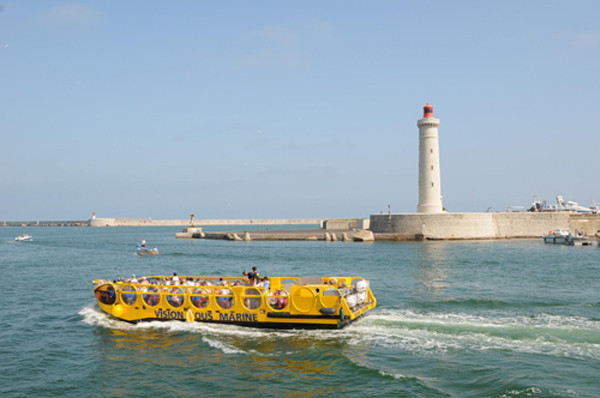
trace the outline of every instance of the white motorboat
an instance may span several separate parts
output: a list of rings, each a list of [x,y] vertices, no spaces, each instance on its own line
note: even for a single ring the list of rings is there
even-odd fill
[[[600,241],[600,237],[599,240],[593,239],[593,237],[589,237],[582,234],[573,235],[569,230],[559,229],[560,230],[551,231],[546,235],[544,237],[544,242],[552,244],[563,244],[573,246],[596,246]]]
[[[22,235],[15,237],[15,241],[32,241],[33,239],[31,235],[27,234],[22,234]]]
[[[579,203],[572,201],[564,199],[562,195],[557,195],[556,198],[557,204],[555,205],[549,204],[545,201],[540,200],[538,196],[535,196],[532,205],[528,211],[543,212],[557,212],[561,211],[583,213],[598,213],[600,207],[594,203],[594,205],[588,207],[579,205]]]
[[[556,244],[571,244],[574,238],[573,234],[569,230],[563,229],[557,229],[559,230],[549,231],[549,233],[543,237],[545,243]]]

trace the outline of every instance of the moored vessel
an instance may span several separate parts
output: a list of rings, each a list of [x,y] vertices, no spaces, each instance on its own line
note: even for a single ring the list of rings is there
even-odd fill
[[[565,244],[570,245],[573,240],[574,236],[569,230],[561,229],[549,231],[549,233],[543,237],[544,243],[559,244]]]
[[[582,231],[578,231],[577,235],[573,235],[569,230],[562,229],[558,229],[560,230],[549,231],[549,233],[543,237],[545,243],[557,244],[561,244],[573,246],[594,246],[599,243],[594,239],[585,235]]]
[[[128,322],[173,320],[235,324],[242,326],[288,329],[336,329],[346,326],[374,308],[377,302],[370,288],[370,282],[361,277],[271,277],[268,286],[247,286],[247,279],[238,277],[197,277],[148,276],[138,279],[134,278],[110,282],[102,279],[94,280],[94,291],[99,307],[109,315]]]

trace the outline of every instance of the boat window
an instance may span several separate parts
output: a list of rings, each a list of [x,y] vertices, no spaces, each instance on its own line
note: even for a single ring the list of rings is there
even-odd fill
[[[208,305],[209,301],[209,298],[207,290],[202,288],[198,288],[193,290],[190,298],[193,306],[200,309],[204,308]]]
[[[262,298],[260,290],[253,288],[249,288],[245,290],[243,297],[243,303],[245,307],[251,310],[257,309],[261,306],[262,302]]]
[[[130,285],[125,285],[121,290],[121,299],[124,303],[128,305],[132,305],[135,304],[137,297],[136,293],[136,289],[134,286]]]
[[[184,297],[182,289],[178,287],[172,287],[168,290],[167,301],[171,307],[178,307],[182,306],[184,301]]]
[[[150,286],[142,288],[142,292],[147,293],[158,293],[156,294],[143,294],[143,299],[146,304],[147,305],[153,307],[158,305],[160,301],[159,290],[157,287],[153,286]]]
[[[95,292],[98,301],[104,304],[111,305],[115,303],[116,299],[116,295],[115,290],[113,285],[109,284],[104,285],[99,287]]]
[[[283,289],[278,289],[269,293],[268,298],[268,302],[271,307],[276,310],[281,310],[285,309],[288,305],[288,293]]]
[[[233,292],[229,289],[225,288],[221,288],[216,291],[216,300],[219,307],[223,309],[229,309],[233,306],[234,302]]]
[[[367,280],[360,278],[354,278],[352,282],[352,286],[353,290],[355,290],[359,292],[363,292],[369,289],[370,288],[370,284]]]

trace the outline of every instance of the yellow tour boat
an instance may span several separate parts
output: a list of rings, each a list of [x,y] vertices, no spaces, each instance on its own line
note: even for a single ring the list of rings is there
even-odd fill
[[[94,293],[101,309],[108,314],[125,321],[134,323],[142,321],[174,320],[233,324],[243,326],[288,329],[335,329],[344,327],[376,307],[376,300],[370,288],[370,282],[361,277],[270,277],[268,286],[248,286],[248,279],[237,277],[197,277],[150,276],[142,278],[131,278],[112,282],[101,279],[94,280]]]

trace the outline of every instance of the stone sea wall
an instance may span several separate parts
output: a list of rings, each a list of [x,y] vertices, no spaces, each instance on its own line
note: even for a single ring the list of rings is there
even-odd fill
[[[371,215],[370,220],[371,231],[376,234],[376,238],[382,239],[386,238],[399,240],[420,239],[488,239],[533,238],[547,234],[550,230],[570,228],[572,214],[564,212],[546,212],[542,213],[520,212],[501,212],[499,213],[453,213],[431,214],[418,213],[410,214],[383,214]],[[596,225],[597,215],[572,215],[579,217],[579,225],[585,219],[589,226]]]
[[[139,226],[190,226],[190,219],[170,220],[154,220],[150,218],[96,218],[90,220],[89,225],[95,227]],[[221,225],[292,225],[315,224],[321,225],[322,219],[234,219],[222,220],[216,219],[210,220],[195,220],[194,224],[198,226]]]

